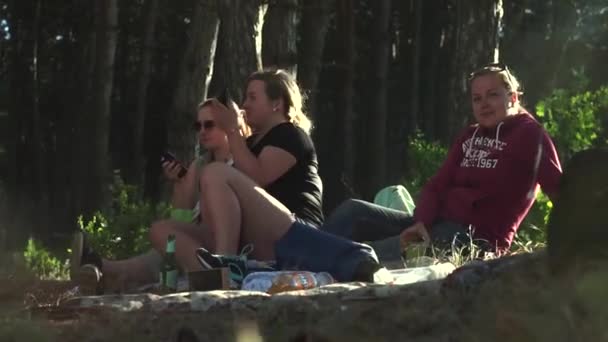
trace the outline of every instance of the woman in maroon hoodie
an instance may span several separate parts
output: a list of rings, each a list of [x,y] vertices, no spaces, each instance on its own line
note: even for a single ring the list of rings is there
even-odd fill
[[[560,162],[551,139],[541,125],[519,103],[519,83],[503,64],[491,64],[471,73],[469,80],[473,114],[477,123],[465,129],[452,146],[442,166],[424,187],[412,217],[400,212],[357,200],[349,200],[339,207],[327,220],[322,229],[341,236],[363,241],[386,239],[392,234],[400,237],[385,240],[401,247],[399,252],[411,242],[423,240],[441,245],[440,242],[451,242],[459,235],[471,232],[474,239],[481,242],[484,248],[498,252],[508,249],[520,224],[534,202],[539,184],[552,201],[556,197],[561,170]],[[372,244],[381,259],[384,253],[381,244]]]

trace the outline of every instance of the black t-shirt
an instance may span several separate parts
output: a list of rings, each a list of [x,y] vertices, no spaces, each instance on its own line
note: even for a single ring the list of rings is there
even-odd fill
[[[299,127],[287,122],[274,127],[254,145],[252,145],[256,138],[255,134],[247,139],[247,144],[252,153],[257,157],[266,146],[271,146],[282,149],[294,156],[296,160],[296,164],[290,168],[287,172],[265,188],[267,192],[283,204],[299,218],[318,227],[323,223],[322,203],[322,182],[318,174],[318,164],[316,152],[312,141],[309,135]]]

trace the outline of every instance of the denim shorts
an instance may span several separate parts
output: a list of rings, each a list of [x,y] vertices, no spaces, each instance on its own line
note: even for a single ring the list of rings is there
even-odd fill
[[[352,241],[320,230],[300,220],[296,219],[285,235],[275,243],[275,254],[278,268],[285,270],[304,270],[314,272],[328,272],[338,281],[342,282],[351,281],[359,264],[363,261],[370,258],[377,261],[376,254],[370,246]]]

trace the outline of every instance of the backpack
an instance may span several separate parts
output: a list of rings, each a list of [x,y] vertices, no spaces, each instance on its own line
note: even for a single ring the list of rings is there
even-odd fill
[[[374,199],[374,203],[378,205],[393,209],[402,211],[408,214],[413,216],[415,205],[413,200],[411,196],[405,187],[401,185],[393,185],[384,188],[379,191],[376,195]]]

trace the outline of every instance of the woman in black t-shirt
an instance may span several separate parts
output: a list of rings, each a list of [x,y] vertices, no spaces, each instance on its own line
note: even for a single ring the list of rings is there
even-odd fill
[[[239,109],[232,101],[229,108],[214,100],[212,104],[214,117],[219,127],[227,132],[231,151],[234,161],[234,167],[252,180],[291,211],[294,216],[312,226],[318,226],[323,222],[322,205],[322,183],[318,173],[318,164],[315,148],[308,133],[311,126],[309,119],[302,113],[302,97],[295,81],[288,73],[282,70],[256,72],[247,79],[245,99],[243,105],[246,120],[254,133],[248,140],[237,130]],[[216,175],[220,167],[204,169],[201,178],[202,210],[209,220],[215,243],[212,249],[217,253],[226,254],[235,254],[240,244],[250,242],[241,231],[247,231],[249,222],[240,214],[242,210],[240,201],[227,183],[222,185],[221,178]],[[255,246],[255,254],[261,257],[266,253]]]

